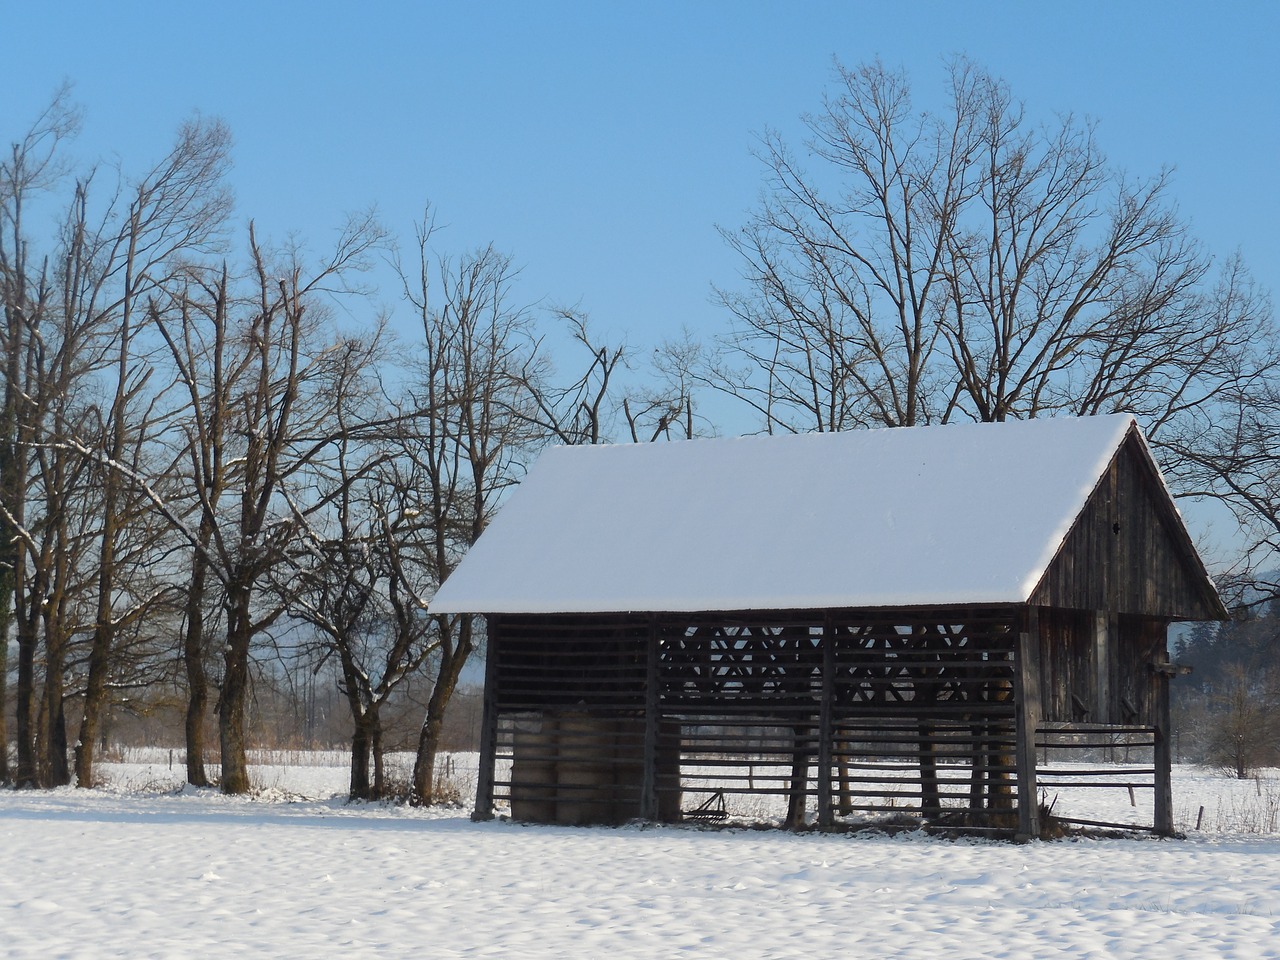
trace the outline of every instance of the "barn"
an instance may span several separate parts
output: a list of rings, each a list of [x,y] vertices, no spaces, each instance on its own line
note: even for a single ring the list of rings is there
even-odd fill
[[[487,626],[485,701],[476,817],[489,817],[500,804],[516,819],[570,824],[720,818],[744,797],[771,797],[794,827],[910,817],[927,826],[1026,838],[1041,836],[1047,792],[1060,783],[1122,785],[1150,797],[1150,830],[1172,833],[1168,631],[1171,622],[1222,619],[1227,615],[1133,417],[1111,416],[553,449],[545,453],[431,603],[431,612],[484,614]]]

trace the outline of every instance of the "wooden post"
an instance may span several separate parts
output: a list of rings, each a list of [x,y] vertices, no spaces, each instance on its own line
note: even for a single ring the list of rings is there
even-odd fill
[[[797,724],[792,727],[792,752],[791,775],[789,783],[788,806],[786,821],[786,828],[796,830],[804,828],[807,802],[806,792],[808,780],[809,758],[808,747],[805,742],[812,726]]]
[[[1094,688],[1089,721],[1096,723],[1110,723],[1114,722],[1111,706],[1111,646],[1117,634],[1114,614],[1099,610],[1094,614]]]
[[[640,817],[645,820],[658,821],[660,808],[657,793],[657,761],[660,724],[660,703],[658,670],[659,660],[659,631],[656,618],[651,616],[648,635],[645,688],[645,714],[642,781],[640,803]]]
[[[487,634],[487,646],[479,765],[475,806],[471,817],[473,821],[493,820],[495,767],[496,763],[498,717],[497,690],[497,663],[500,650],[499,631],[500,619],[491,615],[486,618]]]
[[[834,728],[833,719],[834,707],[833,700],[836,663],[835,654],[835,633],[830,615],[825,618],[821,640],[822,654],[821,698],[819,721],[818,767],[817,786],[818,792],[817,811],[819,828],[831,828],[834,822],[832,799],[832,771]]]
[[[1157,834],[1164,836],[1174,836],[1174,829],[1171,778],[1172,755],[1171,728],[1171,708],[1169,692],[1169,682],[1172,671],[1167,650],[1158,650],[1152,668],[1152,697],[1154,728],[1154,827]]]
[[[1040,640],[1038,609],[1033,606],[1027,608],[1024,623],[1018,637],[1017,660],[1015,680],[1016,752],[1018,811],[1018,831],[1014,838],[1020,842],[1039,838],[1041,829],[1036,774],[1036,733],[1041,717],[1039,656]]]
[[[921,775],[921,814],[926,820],[940,816],[941,806],[935,736],[937,731],[934,726],[918,713],[917,718],[917,732],[919,739],[918,755]],[[936,704],[937,684],[928,679],[929,668],[921,666],[913,677],[914,699],[917,709],[928,709]],[[912,633],[919,640],[921,652],[931,647],[928,629],[917,626]]]

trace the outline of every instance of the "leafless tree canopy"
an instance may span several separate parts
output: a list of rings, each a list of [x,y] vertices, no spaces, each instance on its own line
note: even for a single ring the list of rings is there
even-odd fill
[[[1216,267],[1172,209],[1166,173],[1144,181],[1109,168],[1090,123],[1066,115],[1044,124],[1033,120],[1004,84],[964,59],[951,65],[945,110],[920,110],[914,105],[908,78],[879,64],[839,70],[821,111],[804,119],[811,134],[800,154],[771,131],[759,143],[767,184],[757,212],[742,229],[723,233],[742,258],[747,286],[720,294],[736,318],[722,366],[722,385],[756,407],[766,429],[821,430],[1132,410],[1154,435],[1191,412],[1216,405],[1225,392],[1269,371],[1273,358],[1269,310],[1235,260]]]
[[[719,291],[734,321],[706,378],[753,408],[764,431],[811,431],[1128,411],[1139,415],[1179,494],[1226,500],[1261,548],[1276,545],[1275,441],[1279,351],[1271,305],[1237,257],[1215,262],[1176,214],[1166,172],[1138,179],[1108,165],[1091,123],[1073,117],[1033,118],[1006,85],[966,59],[951,64],[943,109],[919,109],[906,76],[877,63],[851,69],[841,66],[820,111],[804,118],[810,134],[799,151],[771,131],[760,137],[758,154],[766,173],[762,199],[746,226],[722,233],[742,258],[745,286]]]

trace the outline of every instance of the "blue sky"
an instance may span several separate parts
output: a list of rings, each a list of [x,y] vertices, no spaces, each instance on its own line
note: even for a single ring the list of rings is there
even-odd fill
[[[818,109],[836,57],[851,66],[877,57],[911,72],[922,105],[942,92],[946,58],[963,52],[1004,79],[1037,118],[1070,112],[1098,120],[1098,139],[1115,165],[1141,177],[1174,167],[1173,195],[1198,234],[1219,257],[1240,250],[1264,287],[1280,290],[1280,111],[1279,4],[1154,2],[1000,3],[996,2],[694,3],[369,3],[259,3],[0,2],[0,138],[17,139],[64,78],[72,81],[87,118],[76,152],[85,160],[117,157],[126,171],[140,171],[163,154],[180,122],[196,110],[223,118],[234,132],[237,218],[277,241],[292,233],[324,250],[346,213],[376,204],[388,227],[407,238],[429,199],[446,225],[438,246],[454,253],[492,242],[524,268],[516,294],[525,303],[578,304],[600,331],[643,350],[687,328],[705,340],[724,330],[728,317],[711,299],[711,286],[733,287],[739,267],[715,230],[742,224],[760,189],[762,170],[751,154],[754,135],[768,126],[801,143],[800,114]],[[1229,534],[1229,523],[1197,508],[1192,527],[1212,538]],[[737,432],[724,412],[714,414],[724,432]]]
[[[735,284],[737,265],[714,228],[741,224],[761,187],[761,168],[750,152],[754,134],[769,125],[801,141],[799,115],[818,108],[836,56],[849,66],[877,57],[910,70],[921,102],[943,89],[945,57],[963,52],[1006,80],[1037,117],[1068,111],[1098,119],[1100,142],[1115,163],[1138,175],[1176,167],[1173,194],[1201,237],[1220,256],[1240,249],[1264,286],[1278,288],[1280,194],[1275,172],[1280,153],[1280,68],[1272,46],[1280,28],[1280,5],[1157,3],[645,3],[266,3],[3,3],[1,135],[15,140],[63,78],[72,80],[88,121],[75,150],[85,159],[116,155],[127,170],[139,170],[162,153],[178,124],[195,110],[225,118],[235,137],[237,216],[277,239],[293,231],[321,250],[346,212],[375,204],[389,227],[406,236],[429,199],[447,227],[439,246],[455,252],[491,241],[523,266],[520,294],[526,302],[579,303],[602,329],[647,346],[688,327],[702,337],[721,330],[727,317],[711,302],[710,286]]]

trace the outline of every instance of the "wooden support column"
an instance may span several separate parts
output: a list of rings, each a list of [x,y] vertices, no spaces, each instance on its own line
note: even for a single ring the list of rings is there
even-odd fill
[[[1020,842],[1039,838],[1041,829],[1036,772],[1036,731],[1041,718],[1039,657],[1040,641],[1038,609],[1033,606],[1027,608],[1018,638],[1015,684],[1016,751],[1018,812],[1018,831],[1014,838]]]
[[[1164,836],[1174,836],[1173,808],[1171,780],[1172,755],[1171,712],[1169,681],[1174,669],[1170,663],[1167,650],[1160,650],[1156,654],[1151,673],[1154,735],[1154,827],[1157,834]]]
[[[660,725],[660,699],[658,667],[660,634],[656,618],[651,616],[648,632],[645,689],[645,712],[642,784],[640,802],[640,817],[645,820],[658,821],[660,807],[657,794],[657,762]]]
[[[487,642],[479,765],[475,805],[471,818],[474,821],[492,820],[494,816],[494,789],[497,741],[498,715],[497,693],[498,659],[500,655],[500,618],[490,615],[486,618]]]
[[[1111,647],[1117,634],[1117,619],[1115,615],[1104,611],[1095,611],[1094,640],[1094,662],[1093,695],[1089,720],[1095,723],[1111,723],[1115,721],[1111,707]]]
[[[937,756],[936,727],[922,717],[918,717],[917,730],[920,740],[918,753],[921,776],[921,814],[927,821],[941,815],[941,808]],[[928,668],[920,669],[913,681],[915,702],[926,708],[936,705],[937,697],[937,685],[927,678]],[[916,627],[915,635],[926,650],[929,645],[929,630]]]
[[[825,617],[821,641],[822,654],[821,699],[819,721],[818,767],[817,786],[818,792],[817,811],[819,828],[831,828],[834,822],[832,798],[832,776],[834,729],[833,717],[834,713],[834,685],[836,664],[835,651],[835,630],[830,615]]]

